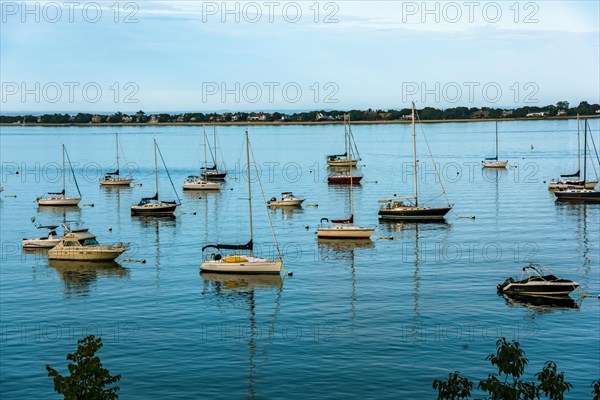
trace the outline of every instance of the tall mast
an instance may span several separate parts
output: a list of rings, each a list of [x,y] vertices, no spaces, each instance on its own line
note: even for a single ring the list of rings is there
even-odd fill
[[[63,194],[66,198],[66,179],[65,160],[65,146],[66,145],[62,144],[62,169],[63,175],[62,173],[63,183]]]
[[[249,140],[248,131],[246,128],[246,147],[247,165],[247,169],[248,191],[249,214],[250,239],[252,242],[253,236],[253,221],[252,217],[251,184],[250,167],[249,144]]]
[[[584,156],[583,161],[584,167],[583,182],[584,190],[585,188],[587,165],[587,120],[588,119],[584,120]]]
[[[154,159],[155,173],[155,177],[156,197],[157,202],[158,200],[158,194],[159,190],[158,183],[158,175],[157,156],[157,144],[155,139],[153,139],[154,141]]]
[[[413,169],[414,189],[415,205],[418,206],[418,197],[417,174],[417,166],[416,143],[416,138],[415,115],[415,105],[413,100],[412,105],[412,127],[413,149],[413,162],[414,164]]]
[[[580,129],[579,114],[577,114],[577,118],[578,138],[578,171],[577,169],[578,177],[581,176],[579,175],[581,171],[581,160],[580,137]]]
[[[351,218],[353,219],[354,210],[353,203],[353,184],[352,163],[348,163],[349,172],[350,178],[349,192],[350,198],[350,204]],[[351,145],[348,149],[348,160],[352,160],[352,156]],[[348,130],[349,128],[349,115],[348,117]]]
[[[495,157],[496,155],[496,161],[498,161],[498,123],[497,119],[495,122],[495,126],[496,144],[496,152]]]
[[[119,170],[119,145],[118,136],[118,132],[116,132],[116,156],[117,170],[116,168],[117,175],[120,175]]]
[[[205,125],[203,125],[204,138],[204,165],[205,177],[206,179],[207,157],[207,145],[206,138],[207,140]]]
[[[344,121],[345,119],[344,128],[344,135],[345,149],[346,159],[349,160],[351,159],[349,155],[348,136],[348,128],[347,124],[349,123],[349,118],[350,118],[349,114],[347,115],[345,115]]]
[[[214,171],[218,171],[217,164],[217,152],[216,133],[216,125],[213,125],[213,133],[214,151],[214,161],[216,170]]]

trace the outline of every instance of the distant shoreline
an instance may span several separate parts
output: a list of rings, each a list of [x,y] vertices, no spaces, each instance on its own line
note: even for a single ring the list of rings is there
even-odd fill
[[[195,126],[210,125],[233,126],[281,126],[304,125],[342,125],[344,121],[256,121],[245,121],[241,122],[211,122],[207,123],[201,122],[182,122],[146,123],[58,123],[28,123],[24,124],[18,123],[0,123],[0,126],[31,127],[39,126],[42,127],[66,127],[70,126],[79,127],[124,127],[129,126],[142,127],[146,126],[150,127],[163,126]],[[551,117],[536,117],[514,118],[501,118],[497,119],[491,118],[446,119],[440,120],[421,120],[420,123],[459,123],[503,121],[526,121],[557,120],[576,119],[578,116],[555,116]],[[410,124],[411,120],[378,120],[374,121],[352,121],[352,125],[404,124]],[[585,115],[578,118],[600,118],[600,115]]]

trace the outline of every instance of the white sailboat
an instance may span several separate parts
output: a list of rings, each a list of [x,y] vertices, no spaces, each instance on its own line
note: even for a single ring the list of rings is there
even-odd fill
[[[246,255],[237,254],[226,256],[219,254],[212,253],[200,266],[201,272],[227,273],[240,274],[279,274],[282,267],[282,259],[277,261],[255,257],[252,253],[253,249],[253,228],[252,205],[250,165],[250,146],[248,132],[247,129],[245,137],[246,143],[247,173],[250,238],[246,244],[239,245],[217,244],[204,246],[202,249],[203,255],[207,249],[226,250],[245,250],[250,252],[250,256]]]
[[[211,181],[221,181],[225,180],[227,173],[226,171],[219,171],[218,167],[217,156],[217,142],[218,140],[216,132],[216,126],[213,126],[213,136],[214,152],[209,148],[212,160],[213,160],[213,166],[209,167],[205,159],[205,164],[202,171],[201,176],[203,179]]]
[[[419,204],[417,169],[416,129],[415,120],[415,105],[412,101],[412,129],[413,151],[413,176],[414,196],[395,197],[378,201],[383,204],[378,213],[381,219],[400,220],[443,220],[445,215],[453,208],[449,203],[447,207],[432,207]]]
[[[155,139],[153,140],[154,146],[155,187],[156,191],[154,196],[145,198],[142,198],[140,202],[131,206],[131,214],[139,216],[154,216],[159,217],[168,216],[172,216],[176,209],[181,203],[173,185],[170,175],[161,153],[161,159],[166,171],[174,191],[177,197],[177,201],[163,201],[159,200],[158,164],[157,159],[157,151],[161,152]]]
[[[581,179],[581,147],[580,130],[579,115],[577,115],[577,119],[578,155],[578,168],[576,173],[572,174],[564,174],[560,176],[560,179],[554,179],[549,183],[548,190],[571,189],[594,189],[598,183],[598,179]],[[586,157],[584,157],[584,163],[587,163]]]
[[[481,162],[483,168],[506,168],[508,161],[500,161],[498,157],[498,122],[496,119],[495,124],[495,157],[486,158],[485,160]]]
[[[344,115],[344,147],[345,151],[344,154],[337,154],[327,155],[327,163],[329,167],[340,167],[344,168],[349,167],[356,167],[358,163],[361,159],[356,146],[350,125],[350,115]],[[356,154],[357,158],[353,158],[348,156],[352,149],[354,149],[354,153]]]
[[[354,225],[354,213],[353,190],[353,185],[348,185],[350,201],[350,218],[343,220],[331,220],[332,226],[324,226],[322,222],[331,222],[326,218],[322,218],[320,222],[321,226],[317,230],[317,239],[370,239],[375,229],[361,227]],[[350,180],[352,180],[352,166],[348,164],[347,168],[348,168]],[[349,159],[352,159],[352,152],[350,147],[349,152]]]
[[[39,206],[77,206],[81,199],[81,194],[72,165],[64,144],[62,146],[62,176],[63,186],[61,192],[48,192],[49,197],[44,198],[39,196],[36,200]],[[65,195],[66,191],[66,187],[65,154],[69,163],[69,167],[73,177],[78,193],[79,197],[68,197]]]
[[[183,190],[220,190],[222,185],[218,182],[205,180],[202,175],[204,170],[202,168],[200,176],[193,175],[187,177],[183,185]],[[203,131],[204,145],[204,165],[207,166],[207,139],[205,127],[203,125],[204,133]]]
[[[119,146],[118,131],[116,134],[116,170],[113,172],[108,172],[104,177],[99,180],[99,184],[102,186],[129,186],[134,179],[130,177],[125,178],[120,176],[119,153]]]

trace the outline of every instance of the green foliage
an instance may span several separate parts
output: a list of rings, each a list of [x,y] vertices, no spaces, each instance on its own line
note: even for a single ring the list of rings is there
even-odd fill
[[[594,395],[593,400],[600,400],[600,378],[592,383],[592,394]]]
[[[518,342],[507,342],[505,338],[501,338],[496,343],[496,353],[488,355],[486,359],[497,369],[497,373],[489,374],[487,378],[479,382],[478,388],[489,395],[488,400],[532,400],[539,399],[542,394],[549,400],[564,400],[565,393],[570,391],[573,386],[566,381],[563,372],[557,373],[557,368],[555,362],[547,361],[542,370],[534,375],[539,383],[524,381],[520,379],[524,374],[528,361]],[[432,385],[438,392],[438,400],[465,399],[469,397],[473,384],[469,379],[461,377],[457,371],[450,373],[446,381],[434,380]],[[595,394],[594,400],[600,400],[600,379],[593,383],[592,393]]]
[[[433,381],[432,387],[438,391],[438,400],[447,399],[453,400],[460,399],[467,399],[470,395],[471,391],[473,387],[473,383],[469,379],[461,377],[458,371],[454,371],[456,372],[450,373],[447,381],[437,380]]]
[[[118,398],[118,394],[119,386],[109,387],[121,379],[121,375],[112,376],[108,370],[103,367],[99,357],[94,354],[103,346],[101,338],[96,338],[93,334],[78,341],[78,348],[76,352],[67,355],[66,359],[72,362],[68,364],[69,376],[62,376],[57,370],[46,364],[46,368],[49,377],[53,378],[54,390],[58,393],[63,395],[65,400],[77,400],[81,399],[90,400],[114,400]]]

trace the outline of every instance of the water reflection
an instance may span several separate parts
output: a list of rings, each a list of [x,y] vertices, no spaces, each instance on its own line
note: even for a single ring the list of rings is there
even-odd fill
[[[81,261],[49,260],[49,267],[55,269],[65,284],[64,294],[68,297],[73,297],[88,296],[91,292],[90,287],[99,277],[108,278],[124,278],[129,276],[129,270],[114,261],[97,262]]]
[[[270,213],[274,215],[281,215],[282,220],[289,220],[293,219],[294,215],[302,214],[304,211],[303,207],[300,205],[298,206],[273,206],[269,208]]]
[[[79,213],[83,210],[78,206],[38,206],[37,208],[37,212],[44,213],[63,213],[63,215],[67,213],[76,213],[81,214]]]
[[[155,286],[157,294],[160,287],[161,247],[160,229],[164,227],[176,227],[177,223],[177,219],[175,216],[161,217],[137,216],[131,216],[132,220],[140,225],[150,237],[153,237],[154,244],[151,244],[149,240],[147,240],[148,247],[155,249],[155,267],[156,271]]]
[[[278,275],[251,275],[207,273],[200,272],[200,275],[204,283],[202,293],[202,295],[211,295],[223,300],[234,303],[241,302],[247,306],[249,319],[248,322],[248,359],[247,398],[252,399],[256,398],[256,391],[254,386],[257,366],[255,358],[258,350],[257,341],[260,337],[260,329],[257,325],[256,316],[256,308],[255,297],[257,292],[262,291],[276,291],[275,304],[270,323],[272,324],[276,321],[280,308],[280,300],[282,293],[284,279]],[[266,357],[269,355],[265,346],[260,353]]]
[[[527,296],[515,294],[511,294],[503,293],[502,296],[505,300],[507,305],[526,308],[533,311],[536,314],[543,314],[551,312],[554,310],[567,309],[579,309],[579,304],[569,296],[558,297],[546,296]]]

